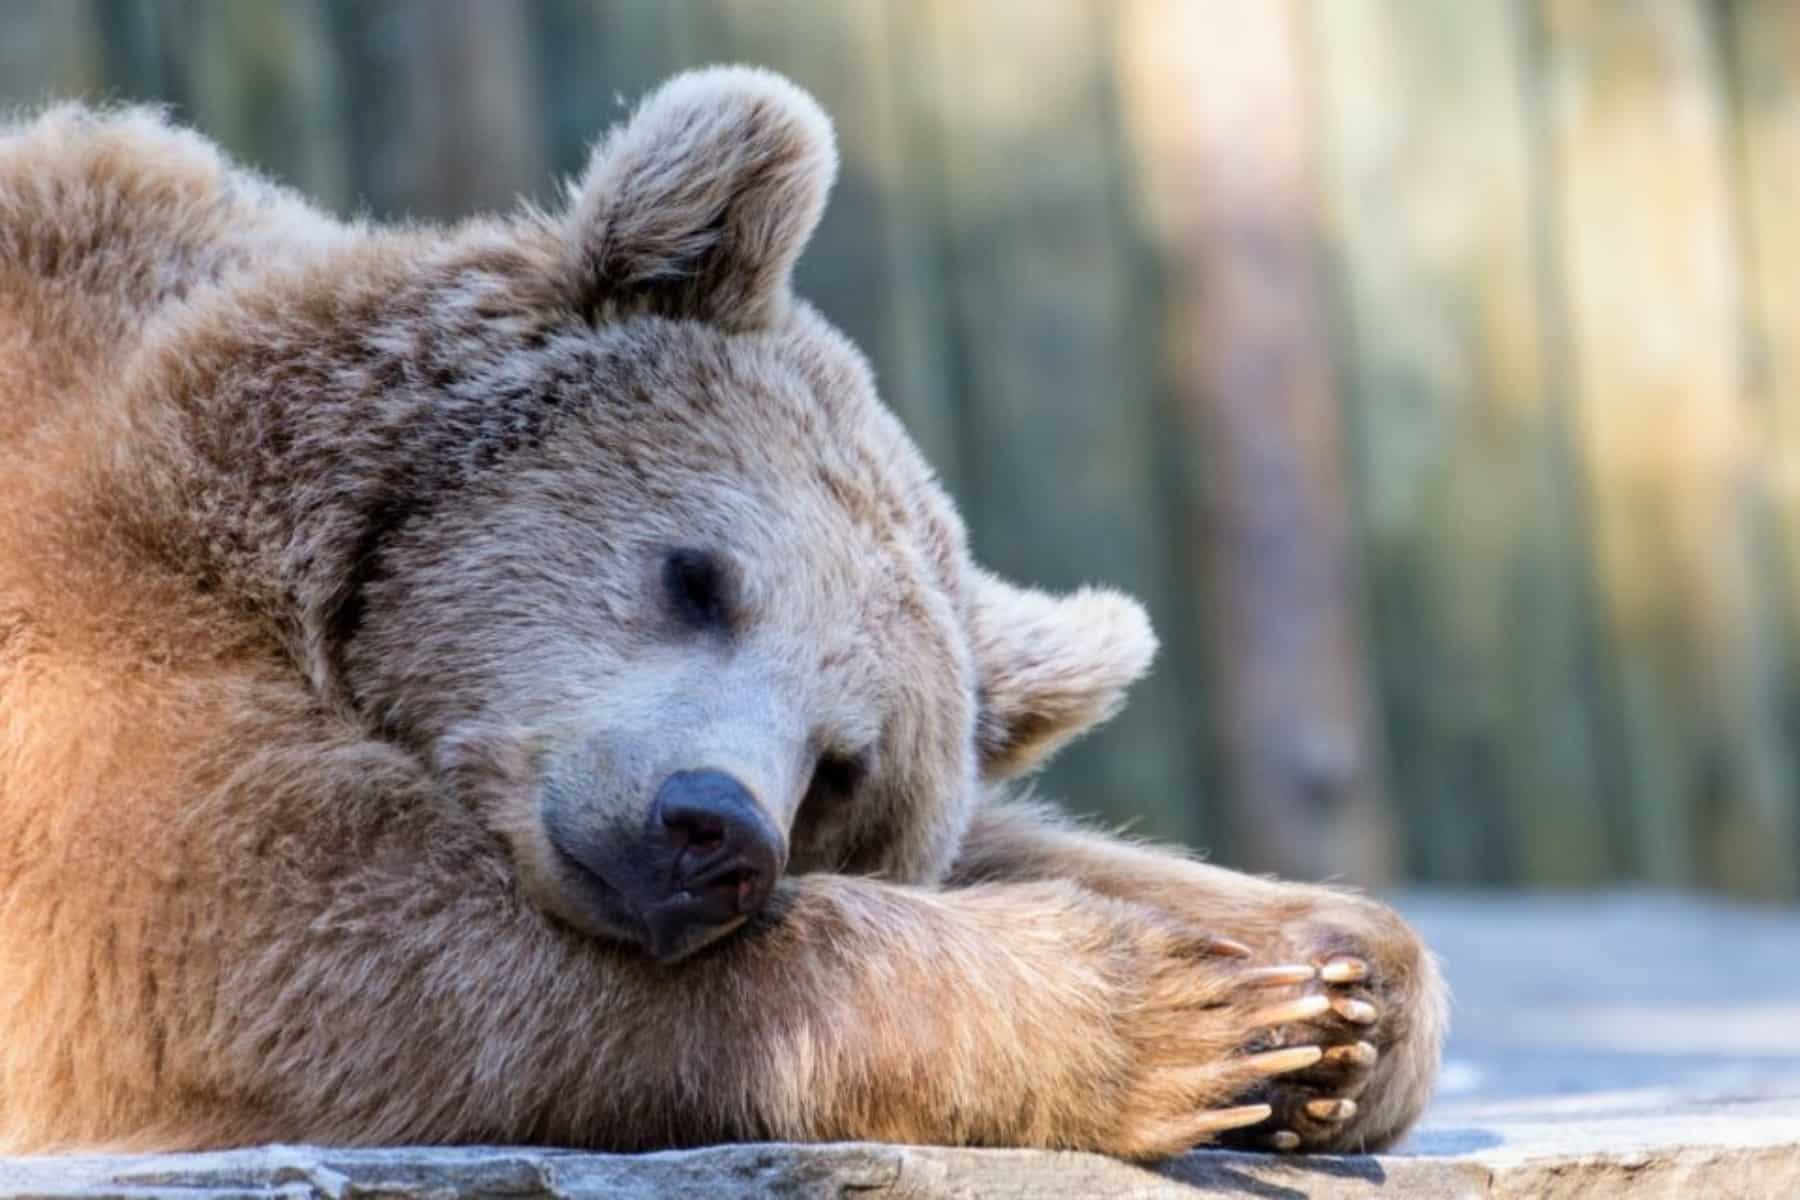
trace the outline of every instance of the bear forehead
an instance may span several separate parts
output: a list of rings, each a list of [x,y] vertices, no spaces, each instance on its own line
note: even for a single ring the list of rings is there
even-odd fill
[[[878,400],[867,368],[855,350],[824,323],[804,313],[789,326],[756,334],[731,334],[697,323],[645,318],[600,327],[551,351],[538,400],[562,411],[546,441],[552,460],[570,471],[593,470],[596,457],[619,486],[649,502],[663,501],[678,509],[726,490],[774,509],[802,509],[845,528],[864,551],[906,546],[919,554],[934,583],[956,596],[967,561],[966,536],[953,506],[897,419]]]

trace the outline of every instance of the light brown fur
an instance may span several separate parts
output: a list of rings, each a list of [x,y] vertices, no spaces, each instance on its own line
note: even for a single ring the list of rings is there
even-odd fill
[[[558,1143],[635,1149],[744,1138],[859,1138],[1084,1148],[1154,1158],[1213,1138],[1208,1110],[1263,1099],[1309,1147],[1380,1146],[1405,1129],[1428,1095],[1443,1024],[1443,992],[1429,955],[1391,911],[1347,892],[1261,881],[1062,825],[999,789],[1114,709],[1155,648],[1139,607],[1105,590],[1059,599],[1007,585],[970,564],[959,521],[845,341],[789,294],[788,277],[832,182],[830,127],[812,102],[772,75],[722,69],[677,79],[601,146],[565,210],[428,230],[344,225],[224,161],[209,144],[142,111],[54,110],[0,132],[0,1151],[216,1146],[268,1140]],[[595,828],[636,820],[657,777],[693,763],[729,766],[788,833],[788,877],[746,927],[673,963],[652,963],[582,902],[543,833],[542,795],[559,788]],[[675,629],[657,602],[653,565],[667,545],[725,546],[737,572],[733,626],[719,636]],[[1267,1074],[1250,1055],[1280,1045],[1374,1043],[1379,1063]],[[1259,966],[1365,959],[1367,981],[1255,986]],[[1366,1027],[1329,1013],[1270,1023],[1269,1005],[1318,991],[1375,1005]],[[852,795],[824,795],[813,764],[846,753],[864,766]],[[1315,1122],[1301,1104],[1318,1096],[1359,1096],[1354,1118]]]

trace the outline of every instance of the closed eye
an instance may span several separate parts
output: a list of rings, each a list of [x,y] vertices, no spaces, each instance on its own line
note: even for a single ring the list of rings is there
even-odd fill
[[[733,579],[728,563],[712,551],[693,548],[678,548],[667,552],[663,563],[662,579],[666,602],[679,621],[688,629],[704,632],[730,632],[733,615]]]
[[[826,753],[817,760],[808,795],[824,800],[840,800],[852,797],[867,777],[868,767],[866,756]]]

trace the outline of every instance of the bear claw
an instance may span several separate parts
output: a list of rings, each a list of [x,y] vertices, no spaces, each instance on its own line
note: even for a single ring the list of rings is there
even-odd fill
[[[1357,1067],[1366,1067],[1373,1066],[1379,1058],[1379,1053],[1375,1046],[1365,1041],[1332,1047],[1324,1052],[1325,1060],[1334,1065]]]
[[[1256,1125],[1269,1119],[1273,1110],[1269,1104],[1253,1104],[1203,1112],[1187,1126],[1197,1132],[1205,1133],[1224,1131]]]
[[[1370,972],[1368,964],[1361,959],[1350,957],[1341,957],[1330,960],[1319,969],[1319,978],[1328,983],[1346,983],[1359,982],[1366,979]]]
[[[1268,1075],[1283,1074],[1315,1065],[1323,1058],[1323,1051],[1316,1045],[1306,1045],[1265,1052],[1248,1056],[1243,1061],[1259,1074]]]
[[[1342,1137],[1360,1108],[1353,1096],[1360,1091],[1381,1055],[1366,1030],[1380,1021],[1381,1007],[1360,995],[1375,973],[1370,963],[1359,956],[1336,954],[1304,967],[1286,964],[1249,969],[1244,972],[1247,987],[1295,986],[1308,994],[1282,1000],[1255,1011],[1250,1020],[1260,1028],[1300,1025],[1287,1035],[1307,1044],[1253,1055],[1246,1060],[1263,1080],[1244,1096],[1270,1099],[1276,1115],[1272,1123],[1290,1127],[1255,1129],[1225,1135],[1223,1142],[1282,1154],[1327,1145]],[[1308,1029],[1308,1025],[1325,1017],[1324,1026]],[[1294,1081],[1279,1077],[1303,1071]],[[1357,1039],[1339,1042],[1346,1034]]]
[[[1319,1016],[1333,1007],[1333,1002],[1323,995],[1314,994],[1268,1007],[1255,1013],[1251,1022],[1258,1027],[1270,1027],[1308,1020]]]
[[[1245,972],[1241,978],[1248,987],[1274,987],[1295,985],[1309,982],[1319,975],[1314,967],[1304,964],[1286,964],[1251,969]]]
[[[1354,1115],[1357,1110],[1356,1101],[1347,1099],[1320,1099],[1307,1102],[1304,1107],[1307,1114],[1317,1120],[1333,1122],[1345,1120]]]

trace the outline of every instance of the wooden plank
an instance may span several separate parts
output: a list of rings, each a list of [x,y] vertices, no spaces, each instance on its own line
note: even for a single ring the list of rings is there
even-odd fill
[[[101,78],[106,95],[123,101],[164,103],[178,120],[185,116],[185,95],[181,93],[174,68],[178,63],[179,47],[167,44],[164,15],[157,7],[132,0],[87,0],[88,18],[101,52]]]
[[[0,0],[0,98],[0,107],[37,106],[49,100],[95,94],[99,90],[103,63],[93,35],[94,21],[88,5],[77,0]]]
[[[1242,865],[1300,876],[1381,881],[1394,869],[1394,826],[1382,791],[1361,639],[1339,410],[1320,295],[1306,84],[1299,55],[1301,7],[1286,0],[1246,5],[1223,0],[1136,0],[1122,7],[1121,81],[1146,180],[1147,220],[1160,237],[1170,276],[1169,338],[1188,457],[1206,482],[1204,523],[1193,535],[1210,587],[1202,610],[1216,667],[1230,853]],[[1017,101],[1041,106],[1056,90],[1039,87]]]
[[[331,7],[333,33],[344,46],[345,103],[352,122],[350,135],[356,162],[353,191],[379,215],[445,218],[511,208],[521,194],[550,200],[548,161],[538,111],[537,72],[526,6],[473,0],[389,0],[381,5],[335,0]]]
[[[282,4],[243,4],[212,0],[166,1],[155,10],[162,45],[171,48],[169,93],[184,101],[183,117],[221,143],[232,155],[299,189],[322,204],[342,211],[351,203],[349,141],[345,135],[344,90],[327,9],[322,0],[298,0]]]
[[[1740,187],[1746,224],[1744,260],[1748,268],[1749,329],[1752,340],[1750,391],[1755,404],[1773,558],[1781,581],[1773,593],[1780,610],[1777,622],[1784,639],[1781,655],[1771,657],[1768,669],[1779,670],[1780,730],[1790,748],[1800,734],[1800,287],[1800,225],[1793,217],[1800,200],[1800,8],[1787,0],[1739,0],[1728,7],[1736,83]],[[1791,807],[1785,819],[1794,832],[1793,856],[1800,860],[1800,816]]]
[[[1108,116],[1111,84],[1101,8],[1074,0],[969,3],[937,0],[912,7],[923,43],[898,60],[918,81],[908,105],[928,104],[943,171],[949,349],[963,401],[964,500],[978,555],[1011,577],[1058,590],[1101,580],[1143,597],[1168,645],[1161,669],[1138,688],[1121,718],[1061,757],[1048,778],[1048,788],[1075,807],[1115,821],[1138,818],[1145,833],[1195,840],[1206,834],[1194,754],[1197,702],[1180,597],[1169,491],[1159,469],[1156,376],[1136,347],[1144,321],[1137,299],[1144,287],[1122,209],[1118,133]]]
[[[682,65],[676,53],[676,25],[681,5],[654,3],[595,3],[591,0],[539,0],[532,8],[538,75],[537,106],[547,124],[550,159],[555,170],[566,176],[577,175],[585,165],[593,142],[609,127],[625,119],[634,104]]]
[[[844,330],[869,355],[885,400],[897,411],[953,491],[962,483],[958,416],[952,402],[944,342],[941,265],[935,253],[941,215],[941,182],[934,153],[906,135],[897,76],[904,68],[894,57],[896,9],[882,0],[850,0],[823,6],[811,0],[720,0],[704,8],[688,7],[692,26],[684,43],[688,61],[742,61],[780,70],[814,95],[828,111],[836,130],[840,162],[838,182],[820,228],[797,270],[797,290]]]
[[[1757,483],[1753,432],[1746,420],[1735,219],[1715,30],[1689,0],[1645,0],[1628,6],[1589,0],[1546,0],[1541,6],[1545,108],[1558,189],[1555,209],[1582,457],[1609,648],[1627,741],[1639,869],[1654,881],[1676,884],[1715,882],[1762,894],[1791,894],[1796,880],[1789,832],[1793,780],[1766,671],[1771,637],[1758,606],[1763,586],[1747,520]]]
[[[1336,284],[1359,480],[1361,537],[1394,791],[1405,820],[1410,873],[1429,879],[1571,883],[1611,878],[1622,853],[1594,771],[1593,692],[1586,682],[1579,529],[1565,514],[1573,485],[1565,431],[1553,406],[1540,322],[1540,277],[1530,121],[1525,92],[1528,19],[1516,6],[1409,0],[1336,0],[1312,6],[1312,39],[1319,67],[1322,173],[1339,271]]]

